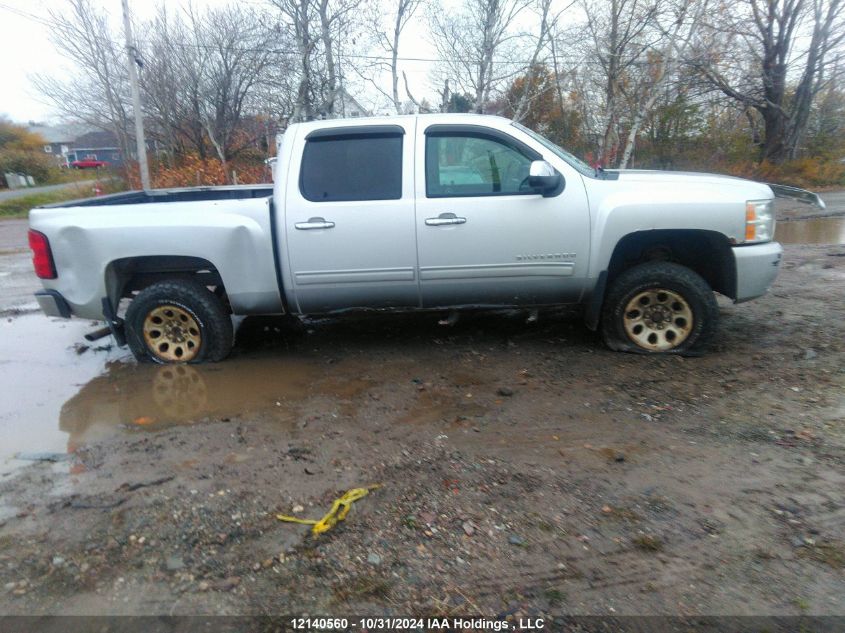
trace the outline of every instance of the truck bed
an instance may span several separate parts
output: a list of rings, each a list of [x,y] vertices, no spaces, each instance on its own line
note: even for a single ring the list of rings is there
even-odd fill
[[[138,190],[45,205],[41,208],[54,208],[117,205],[126,205],[152,203],[188,202],[199,201],[245,199],[263,198],[272,196],[273,190],[273,184],[260,184],[258,185],[232,185],[228,186],[157,189],[142,191]]]

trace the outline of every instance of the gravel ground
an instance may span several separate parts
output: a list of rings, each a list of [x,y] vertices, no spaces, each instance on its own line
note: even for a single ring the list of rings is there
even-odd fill
[[[0,478],[0,614],[239,614],[320,613],[467,614],[843,614],[845,601],[845,246],[788,246],[781,275],[769,296],[744,305],[722,302],[722,328],[708,356],[652,358],[610,352],[569,312],[550,312],[531,325],[521,313],[469,315],[450,328],[425,315],[359,318],[314,322],[294,333],[267,319],[245,321],[233,358],[220,366],[189,368],[168,386],[168,397],[186,405],[181,415],[141,414],[167,407],[155,395],[164,375],[130,363],[113,364],[64,405],[60,423],[72,440],[69,461],[34,464]],[[276,512],[318,519],[344,490],[370,484],[383,485],[355,503],[346,521],[316,539],[306,526],[279,522]],[[192,397],[211,401],[224,390],[227,362],[243,377],[234,405],[192,408]],[[120,431],[101,441],[79,443],[92,419],[120,419]]]

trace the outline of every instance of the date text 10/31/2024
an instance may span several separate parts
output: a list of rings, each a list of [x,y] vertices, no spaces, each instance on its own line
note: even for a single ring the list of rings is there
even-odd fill
[[[399,617],[389,618],[380,617],[344,618],[294,618],[289,621],[292,630],[311,631],[348,631],[352,630],[392,632],[397,631],[445,631],[449,630],[472,631],[509,631],[513,630],[530,631],[544,631],[546,622],[541,618],[520,618],[514,621],[490,618],[403,618]]]

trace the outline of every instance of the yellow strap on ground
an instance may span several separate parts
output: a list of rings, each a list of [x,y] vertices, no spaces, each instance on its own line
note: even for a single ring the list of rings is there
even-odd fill
[[[281,521],[312,525],[312,534],[318,535],[329,530],[345,518],[351,508],[353,502],[358,500],[367,495],[370,491],[381,487],[381,484],[371,486],[362,488],[356,488],[349,490],[343,495],[334,501],[331,508],[327,514],[319,520],[305,519],[281,514],[277,514],[276,518]]]

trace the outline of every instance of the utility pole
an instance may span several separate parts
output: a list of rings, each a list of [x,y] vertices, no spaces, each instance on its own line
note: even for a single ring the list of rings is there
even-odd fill
[[[126,43],[128,68],[130,80],[135,122],[137,153],[141,177],[142,189],[146,190],[151,189],[144,132],[136,63],[136,52],[131,27],[128,0],[122,0],[123,17]]]

